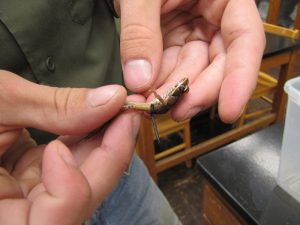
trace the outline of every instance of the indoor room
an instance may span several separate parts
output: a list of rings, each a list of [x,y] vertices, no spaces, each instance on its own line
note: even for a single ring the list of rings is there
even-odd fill
[[[299,0],[89,0],[0,0],[0,225],[253,225],[300,225],[300,13]]]

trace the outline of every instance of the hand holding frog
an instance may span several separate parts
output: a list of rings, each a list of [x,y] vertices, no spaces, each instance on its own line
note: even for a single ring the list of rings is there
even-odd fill
[[[238,118],[256,85],[256,81],[265,43],[263,28],[254,0],[217,0],[213,1],[201,0],[155,0],[151,1],[143,0],[115,0],[116,9],[121,18],[121,55],[125,82],[128,88],[135,92],[144,92],[150,89],[157,89],[158,94],[162,94],[182,78],[187,76],[190,82],[190,90],[172,111],[172,116],[177,120],[183,120],[189,118],[218,101],[220,118],[225,122],[232,122]]]

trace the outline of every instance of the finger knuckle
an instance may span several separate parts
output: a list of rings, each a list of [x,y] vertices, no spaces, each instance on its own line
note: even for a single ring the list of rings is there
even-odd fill
[[[124,27],[121,32],[121,50],[124,54],[129,53],[129,55],[135,55],[139,53],[143,53],[147,54],[151,48],[151,44],[155,38],[156,33],[151,29],[140,24],[136,23],[137,24],[131,24]]]
[[[64,121],[67,117],[72,116],[72,111],[73,105],[72,107],[71,99],[70,101],[73,91],[73,89],[71,88],[55,88],[54,94],[54,98],[53,102],[56,113],[56,117],[58,121]]]

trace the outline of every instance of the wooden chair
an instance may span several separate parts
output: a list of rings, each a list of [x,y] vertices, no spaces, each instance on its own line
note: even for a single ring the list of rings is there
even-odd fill
[[[159,115],[156,119],[160,142],[165,142],[163,141],[169,138],[172,138],[171,135],[176,135],[182,140],[173,145],[168,146],[163,149],[158,149],[161,151],[156,151],[155,144],[156,139],[154,133],[152,125],[149,119],[143,118],[142,121],[142,125],[140,131],[140,135],[138,141],[137,148],[137,152],[142,159],[146,159],[149,165],[150,161],[151,166],[148,165],[149,172],[156,181],[157,169],[156,165],[159,161],[179,152],[191,148],[190,122],[190,120],[179,122],[174,121],[168,114],[165,115]],[[185,162],[187,167],[191,167],[191,160],[186,160]],[[163,143],[160,144],[162,147]]]
[[[279,25],[279,17],[281,8],[281,4],[283,0],[269,0],[269,6],[268,15],[266,19],[266,23],[275,25]],[[300,28],[300,7],[297,7],[296,13],[296,17],[293,25],[293,29],[299,30]],[[289,0],[285,0],[283,1],[287,1]]]
[[[241,126],[247,122],[266,114],[274,112],[274,103],[273,99],[275,95],[274,92],[281,92],[280,95],[284,95],[282,88],[278,86],[277,76],[269,72],[260,72],[258,77],[257,86],[249,102],[239,120],[237,124]],[[277,25],[278,23],[278,18],[280,11],[280,6],[281,0],[270,0],[269,13],[266,22],[264,22],[264,29],[267,35],[268,34],[281,36],[287,39],[298,40],[300,34],[298,29],[295,28],[300,22],[300,17],[296,17],[295,24],[293,28],[289,28]],[[268,104],[260,104],[265,105],[253,111],[249,111],[250,106],[252,102],[257,102],[258,99],[263,101]],[[281,113],[280,118],[278,116],[278,120],[282,119],[284,113]],[[268,43],[268,38],[273,36],[267,36],[267,41]],[[300,10],[299,6],[297,10]],[[287,77],[284,81],[288,79]]]
[[[168,148],[156,154],[155,155],[155,160],[159,160],[173,154],[177,152],[191,147],[190,128],[190,123],[189,125],[190,120],[188,120],[181,122],[177,122],[171,119],[172,118],[168,115],[162,115],[157,118],[157,126],[160,139],[168,138],[170,135],[175,134],[179,136],[182,140],[183,141],[174,146]],[[154,136],[153,137],[155,140]]]
[[[268,113],[272,113],[272,107],[273,101],[272,97],[274,93],[276,90],[278,82],[274,77],[266,73],[262,72],[260,72],[258,77],[257,86],[249,102],[246,106],[243,113],[240,117],[238,121],[238,126],[240,126],[244,125],[247,121],[252,120]],[[258,109],[251,111],[250,110],[251,106],[251,102],[254,101],[258,100],[259,99],[263,100],[265,104]]]
[[[299,31],[298,29],[294,29],[290,28],[282,27],[281,26],[268,23],[264,23],[264,28],[265,32],[270,33],[271,33],[282,36],[293,39],[299,39]]]

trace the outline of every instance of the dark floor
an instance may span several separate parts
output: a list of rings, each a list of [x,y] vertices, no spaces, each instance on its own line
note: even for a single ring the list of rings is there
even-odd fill
[[[197,168],[194,163],[192,168],[188,168],[184,165],[180,165],[163,172],[159,174],[158,178],[158,182],[159,186],[164,193],[167,198],[177,214],[184,225],[200,225],[201,205],[201,184],[203,180],[200,175]],[[192,143],[195,144],[200,142],[208,138],[213,135],[223,132],[230,128],[230,127],[220,125],[220,121],[205,124],[201,118],[191,122],[192,130]],[[300,75],[300,56],[298,62],[295,69],[295,76]]]
[[[201,188],[202,178],[194,161],[191,168],[186,167],[185,164],[180,165],[163,172],[158,175],[158,184],[178,216],[184,225],[199,225],[201,216],[201,201],[202,197]],[[228,130],[231,126],[223,124],[218,118],[212,119],[214,120],[209,119],[209,110],[208,112],[197,116],[191,121],[191,133],[192,145],[194,145]],[[176,142],[178,137],[172,137],[167,140],[161,140],[160,147],[160,151],[174,140]]]
[[[185,165],[181,165],[164,172],[159,175],[159,185],[162,190],[169,201],[174,210],[184,225],[199,225],[200,218],[202,193],[201,186],[202,179],[196,167],[190,168],[185,167]]]

